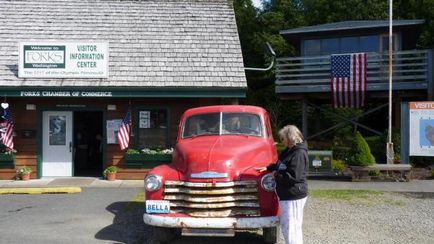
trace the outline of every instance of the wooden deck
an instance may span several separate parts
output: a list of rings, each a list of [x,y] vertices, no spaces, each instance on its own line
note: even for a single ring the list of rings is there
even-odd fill
[[[276,93],[289,99],[298,99],[301,97],[330,97],[330,55],[322,56],[296,57],[278,58],[276,65]],[[434,50],[418,50],[394,52],[393,60],[393,92],[406,91],[401,96],[413,96],[422,94],[426,94],[428,100],[433,100],[434,96],[434,70]],[[388,53],[367,53],[367,93],[383,93],[389,89],[388,60]]]

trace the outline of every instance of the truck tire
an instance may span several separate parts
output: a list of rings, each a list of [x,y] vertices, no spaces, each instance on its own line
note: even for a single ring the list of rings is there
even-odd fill
[[[144,237],[144,244],[159,244],[168,242],[175,238],[175,230],[171,228],[167,228],[154,226],[148,226],[149,230],[149,231]]]
[[[280,230],[280,226],[276,226],[276,227],[267,228],[263,228],[263,238],[265,242],[266,243],[279,244],[284,243],[283,237]]]

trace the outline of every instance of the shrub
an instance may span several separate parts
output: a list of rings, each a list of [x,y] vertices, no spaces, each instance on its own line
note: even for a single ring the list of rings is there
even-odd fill
[[[352,144],[352,148],[350,152],[349,162],[349,165],[360,166],[367,166],[375,164],[375,159],[371,152],[369,146],[366,141],[361,134],[357,131],[353,139]]]
[[[381,176],[381,172],[378,170],[371,170],[373,171],[369,171],[368,174],[369,176],[373,176],[377,177]]]
[[[340,173],[342,173],[345,169],[346,166],[344,161],[342,160],[333,159],[332,162],[331,166],[333,171]]]

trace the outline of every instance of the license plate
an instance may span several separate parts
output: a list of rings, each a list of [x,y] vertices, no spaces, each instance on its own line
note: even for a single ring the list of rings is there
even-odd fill
[[[170,205],[169,201],[163,200],[147,200],[146,203],[146,209],[145,209],[147,213],[169,213],[170,211]]]

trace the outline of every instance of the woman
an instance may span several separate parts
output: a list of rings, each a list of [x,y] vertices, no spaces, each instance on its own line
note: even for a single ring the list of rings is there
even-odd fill
[[[280,216],[280,225],[286,244],[303,244],[302,226],[304,206],[307,198],[308,187],[306,178],[308,170],[308,161],[307,146],[302,134],[296,126],[292,125],[287,125],[279,131],[279,136],[281,141],[287,148],[279,155],[279,159],[277,163],[271,164],[267,167],[258,168],[259,172],[266,171],[274,171],[276,186],[276,192],[279,198]]]

